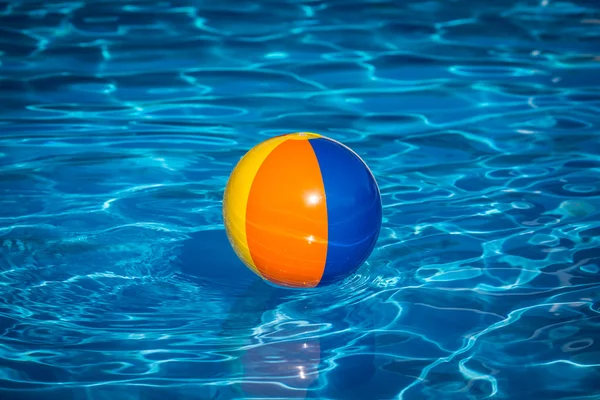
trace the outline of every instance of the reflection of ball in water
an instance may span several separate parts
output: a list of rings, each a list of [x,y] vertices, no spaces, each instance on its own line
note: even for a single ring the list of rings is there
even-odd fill
[[[292,394],[294,398],[303,398],[310,386],[319,376],[318,370],[321,360],[321,352],[319,338],[312,338],[301,341],[268,343],[248,349],[241,359],[243,367],[243,378],[242,389],[246,396],[289,398]]]
[[[381,229],[382,211],[380,192],[371,171],[356,153],[338,142],[313,133],[295,133],[268,139],[250,150],[239,162],[231,174],[225,190],[223,212],[226,231],[234,250],[249,268],[264,279],[281,286],[296,287],[313,287],[332,283],[344,278],[356,271],[372,252]]]

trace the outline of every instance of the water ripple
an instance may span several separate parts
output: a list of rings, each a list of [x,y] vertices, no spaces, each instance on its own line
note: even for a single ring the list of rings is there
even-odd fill
[[[187,1],[0,1],[0,398],[5,399],[85,398],[89,400],[287,398],[350,399],[594,399],[600,397],[600,174],[600,53],[600,9],[595,1],[499,1],[480,4],[464,1],[227,1],[204,3]],[[261,281],[240,264],[227,242],[221,217],[222,191],[231,169],[244,152],[264,138],[292,131],[316,131],[347,143],[371,165],[382,190],[384,224],[375,253],[357,274],[333,286],[311,290],[284,290]]]

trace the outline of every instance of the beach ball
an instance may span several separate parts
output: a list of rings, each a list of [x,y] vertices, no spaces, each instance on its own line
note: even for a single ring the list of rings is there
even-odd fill
[[[228,238],[235,252],[245,265],[263,279],[277,286],[303,288],[328,285],[339,281],[354,273],[367,259],[373,250],[379,235],[382,221],[382,207],[379,189],[375,179],[365,162],[352,150],[339,142],[318,134],[301,132],[282,135],[265,140],[246,153],[232,171],[225,189],[223,203],[223,217]]]

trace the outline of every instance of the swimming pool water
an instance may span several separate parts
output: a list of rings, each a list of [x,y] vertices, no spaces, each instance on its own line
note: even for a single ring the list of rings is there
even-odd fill
[[[82,400],[285,398],[346,399],[599,399],[600,393],[600,5],[597,1],[371,1],[363,0],[211,1],[0,1],[0,398]],[[350,145],[371,166],[382,191],[384,218],[378,245],[366,265],[341,284],[317,290],[284,290],[265,284],[240,264],[226,240],[221,215],[222,192],[231,168],[248,149],[270,136],[293,131],[315,131]]]

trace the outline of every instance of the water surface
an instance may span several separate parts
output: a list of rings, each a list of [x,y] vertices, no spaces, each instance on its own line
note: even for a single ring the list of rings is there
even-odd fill
[[[600,4],[596,1],[261,1],[64,1],[0,1],[0,397],[4,400],[58,399],[79,400],[298,398],[375,400],[412,399],[599,399],[600,390]],[[224,186],[233,166],[250,147],[274,135],[296,131],[315,131],[350,145],[370,165],[383,193],[384,225],[376,250],[358,273],[336,286],[315,290],[290,291],[269,286],[250,273],[232,253],[223,229],[221,203]]]

